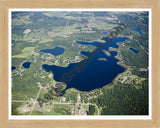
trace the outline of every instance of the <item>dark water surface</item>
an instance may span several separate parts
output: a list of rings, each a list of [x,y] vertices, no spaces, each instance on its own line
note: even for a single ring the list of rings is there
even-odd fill
[[[70,88],[75,88],[81,91],[90,91],[97,88],[101,88],[106,85],[112,82],[115,77],[120,73],[124,72],[125,70],[125,68],[117,64],[117,63],[119,60],[114,57],[118,54],[117,53],[116,51],[110,51],[111,56],[107,56],[104,52],[104,50],[99,50],[99,48],[97,48],[95,52],[86,52],[84,51],[80,53],[88,57],[87,59],[85,59],[78,63],[71,63],[66,67],[61,67],[54,65],[50,65],[44,64],[43,63],[42,68],[48,72],[52,71],[54,75],[54,79],[57,81],[62,81],[66,83],[67,83],[67,89]],[[129,39],[130,38],[124,37],[117,37],[119,38],[114,38],[112,42],[107,46],[105,48],[108,52],[109,47],[119,48],[118,47],[117,42],[122,42]],[[77,41],[75,42],[84,45],[91,45],[97,47],[98,44],[100,43],[105,45],[107,43],[97,42],[96,41],[91,43],[87,42]],[[71,73],[72,70],[77,66],[79,67],[81,71],[79,73],[73,72]],[[101,51],[96,56],[89,59],[89,57],[92,54],[96,52],[97,51]],[[62,79],[64,75],[66,79],[69,79],[69,77],[72,76],[72,80],[67,82],[62,80]],[[100,61],[99,58],[104,58],[108,61]],[[71,76],[66,75],[63,74],[68,73]],[[84,64],[87,62],[87,65]],[[103,37],[102,40],[104,39]],[[88,63],[87,61],[88,59]],[[82,65],[83,63],[83,67]]]
[[[129,30],[134,30],[137,31],[140,35],[144,35],[143,34],[140,29],[134,28],[133,28]]]
[[[61,47],[56,47],[52,49],[44,49],[39,52],[49,53],[55,56],[56,56],[60,55],[64,53],[65,49]]]
[[[29,68],[31,63],[32,62],[24,62],[22,66],[25,68]]]
[[[14,66],[12,66],[11,69],[14,70],[17,68]]]
[[[135,48],[128,48],[135,53],[139,53],[139,51],[134,49]]]

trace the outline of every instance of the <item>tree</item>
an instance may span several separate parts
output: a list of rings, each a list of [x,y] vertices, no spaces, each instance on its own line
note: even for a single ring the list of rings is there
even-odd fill
[[[95,106],[93,105],[89,105],[89,111],[87,111],[87,115],[94,115],[95,111]]]

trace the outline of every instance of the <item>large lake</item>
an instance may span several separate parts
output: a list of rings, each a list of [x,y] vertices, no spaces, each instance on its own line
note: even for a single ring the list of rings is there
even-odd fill
[[[110,55],[112,56],[107,56],[104,51],[105,50],[101,50],[98,55],[97,55],[91,59],[89,59],[89,62],[84,69],[77,73],[73,76],[71,81],[65,82],[66,83],[67,83],[67,88],[65,89],[71,88],[75,88],[81,91],[90,91],[97,88],[101,88],[106,85],[112,82],[115,77],[120,73],[121,73],[125,71],[125,68],[117,64],[117,63],[119,60],[114,57],[118,54],[117,53],[116,51],[110,51]],[[48,72],[52,71],[54,75],[54,79],[57,81],[59,81],[61,80],[64,73],[70,73],[71,70],[74,69],[75,66],[79,66],[80,62],[81,64],[86,61],[86,59],[85,59],[78,63],[72,63],[70,64],[66,67],[61,67],[54,65],[48,65],[46,64],[42,65],[42,68],[46,70]],[[117,42],[122,42],[129,39],[130,38],[124,37],[116,37],[118,38],[114,38],[110,44],[104,48],[107,52],[109,49],[109,47],[118,48]],[[78,43],[82,45],[92,45],[96,47],[100,43],[104,44],[106,43],[98,42],[93,42],[91,43],[87,42],[77,41],[74,43]],[[86,55],[84,56],[89,56],[89,52],[81,52],[81,54]],[[104,39],[103,37],[102,40]]]

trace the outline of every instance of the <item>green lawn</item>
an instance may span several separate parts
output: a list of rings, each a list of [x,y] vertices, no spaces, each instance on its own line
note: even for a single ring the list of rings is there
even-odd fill
[[[82,105],[82,106],[87,112],[89,110],[89,106],[87,105]]]

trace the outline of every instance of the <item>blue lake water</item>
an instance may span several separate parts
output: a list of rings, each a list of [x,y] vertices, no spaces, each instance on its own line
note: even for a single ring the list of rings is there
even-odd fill
[[[54,76],[54,79],[57,81],[61,81],[66,83],[67,84],[67,88],[65,89],[71,88],[75,88],[81,91],[90,91],[97,88],[101,88],[106,85],[112,82],[115,77],[120,73],[121,73],[125,71],[125,68],[117,64],[118,61],[120,61],[114,57],[118,54],[117,53],[116,51],[110,51],[111,56],[107,56],[102,49],[101,51],[99,47],[98,49],[98,44],[100,43],[104,45],[107,43],[97,42],[96,41],[91,43],[87,42],[77,41],[75,42],[78,43],[82,45],[91,45],[97,47],[97,49],[93,52],[87,52],[83,51],[80,53],[84,55],[89,58],[80,61],[82,62],[75,63],[71,63],[66,67],[60,67],[55,65],[51,65],[43,64],[42,67],[45,71],[50,72],[50,71],[53,72]],[[108,44],[104,49],[108,51],[109,47],[119,48],[118,47],[117,42],[122,42],[129,39],[130,38],[124,37],[116,37],[118,38],[114,38],[111,43]],[[106,61],[100,61],[99,58],[104,58],[108,60]],[[62,78],[68,79],[69,80],[70,78],[70,81],[66,81],[63,79]],[[106,38],[102,38],[102,40],[104,39]],[[96,56],[95,54],[96,52]],[[76,72],[75,70],[76,68]]]
[[[102,33],[107,34],[109,32],[104,32]]]
[[[135,53],[139,53],[139,51],[132,48],[128,48]]]
[[[14,66],[13,65],[11,69],[14,70],[17,68]]]
[[[44,49],[39,52],[49,53],[55,56],[56,56],[60,55],[64,53],[65,49],[61,47],[56,47],[52,49]]]
[[[137,31],[140,35],[144,35],[143,34],[140,29],[134,28],[133,28],[129,30],[134,30]]]
[[[31,63],[32,62],[24,62],[22,66],[25,68],[29,68]]]

